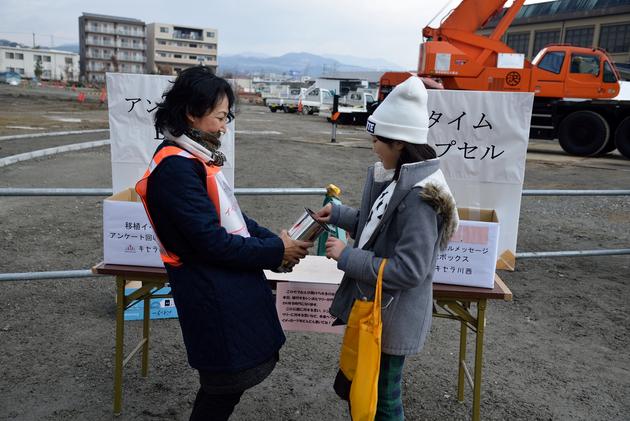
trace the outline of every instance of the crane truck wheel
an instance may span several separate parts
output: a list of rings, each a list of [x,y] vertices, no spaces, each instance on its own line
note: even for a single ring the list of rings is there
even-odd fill
[[[597,154],[600,155],[604,155],[609,153],[615,150],[616,148],[615,140],[613,136],[610,137],[610,138],[603,149]]]
[[[270,111],[273,113],[277,112],[277,109],[275,108],[270,107]]]
[[[570,114],[565,117],[560,124],[558,134],[559,142],[563,150],[569,154],[580,156],[593,156],[599,154],[606,146],[610,137],[610,126],[603,116],[595,112],[586,110],[588,111],[577,111]]]
[[[615,143],[618,150],[624,157],[630,159],[630,117],[626,117],[619,125],[616,130],[615,135]]]

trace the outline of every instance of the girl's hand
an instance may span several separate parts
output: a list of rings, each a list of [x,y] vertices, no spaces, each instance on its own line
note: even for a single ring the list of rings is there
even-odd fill
[[[342,241],[337,238],[333,237],[329,237],[326,243],[326,257],[334,259],[336,261],[338,261],[342,252],[347,245]]]
[[[330,220],[332,208],[332,205],[333,204],[329,203],[315,213],[315,219],[320,222],[324,223],[328,223]]]

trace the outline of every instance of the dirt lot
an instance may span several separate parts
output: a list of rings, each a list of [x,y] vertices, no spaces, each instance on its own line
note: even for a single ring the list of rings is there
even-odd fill
[[[491,302],[488,311],[481,418],[496,420],[627,420],[630,412],[630,313],[630,256],[609,257],[521,260],[515,272],[500,274],[514,293],[514,302]],[[106,277],[84,279],[2,282],[0,300],[0,420],[111,420],[114,340],[114,281]],[[322,187],[333,181],[344,190],[343,201],[357,206],[366,168],[374,159],[361,127],[342,127],[338,145],[329,144],[330,126],[317,116],[273,114],[261,107],[244,106],[237,118],[237,187]],[[5,198],[0,198],[0,272],[86,269],[101,260],[102,198]],[[278,367],[266,381],[245,394],[232,419],[237,420],[348,420],[345,405],[336,399],[331,387],[335,373],[340,337],[326,334],[289,333]],[[630,197],[591,198],[523,198],[518,251],[538,251],[629,247]],[[139,375],[139,359],[132,359],[125,373],[123,420],[187,420],[197,386],[195,372],[188,367],[177,320],[153,322],[150,373],[146,380]],[[468,420],[471,408],[470,391],[464,404],[456,400],[456,385],[458,337],[454,321],[436,319],[424,351],[406,362],[403,395],[408,420]],[[527,165],[525,188],[630,188],[630,162],[615,156],[587,160],[563,156],[555,145],[534,142]],[[107,147],[16,164],[0,169],[0,187],[106,187],[112,185]],[[13,107],[0,109],[0,134],[25,133],[5,126],[39,125],[42,112],[55,111],[63,118],[79,112],[101,123],[80,128],[104,128],[107,120],[105,110],[80,110],[57,100],[16,98],[0,91],[0,101]],[[303,205],[318,207],[322,197],[242,197],[241,206],[251,217],[277,231],[295,219]],[[0,141],[0,148],[19,142],[17,149],[40,149],[37,141]],[[135,342],[141,327],[138,322],[127,322],[128,343]],[[46,131],[76,128],[71,122],[57,127],[46,126]]]

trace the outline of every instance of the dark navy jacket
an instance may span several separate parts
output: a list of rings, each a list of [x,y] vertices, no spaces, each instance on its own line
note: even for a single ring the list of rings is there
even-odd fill
[[[284,247],[280,238],[244,215],[251,238],[228,234],[220,225],[216,210],[206,191],[205,172],[202,164],[195,160],[173,155],[164,159],[149,177],[147,189],[147,205],[153,221],[156,234],[166,249],[180,257],[182,265],[178,267],[166,265],[190,365],[195,369],[219,372],[235,372],[254,367],[273,357],[285,341],[275,307],[275,301],[262,269],[275,269],[281,265]]]

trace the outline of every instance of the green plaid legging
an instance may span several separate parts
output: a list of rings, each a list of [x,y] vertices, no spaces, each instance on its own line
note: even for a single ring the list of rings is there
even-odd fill
[[[402,392],[401,388],[402,372],[405,356],[398,356],[381,353],[380,371],[378,385],[378,398],[377,411],[375,421],[404,421],[404,414],[402,400]]]

